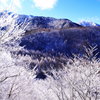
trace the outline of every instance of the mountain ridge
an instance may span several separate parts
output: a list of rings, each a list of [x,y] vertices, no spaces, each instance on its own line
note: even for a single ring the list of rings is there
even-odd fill
[[[5,12],[0,14],[2,18],[2,14],[3,16],[6,15],[13,17],[17,16],[16,19],[16,23],[20,24],[25,22],[25,25],[27,25],[27,30],[29,30],[36,29],[37,27],[37,29],[41,28],[57,29],[60,29],[72,27],[80,27],[82,26],[78,24],[71,21],[72,20],[66,19],[58,19],[51,17],[37,16],[28,15],[14,14],[15,13],[5,11]]]

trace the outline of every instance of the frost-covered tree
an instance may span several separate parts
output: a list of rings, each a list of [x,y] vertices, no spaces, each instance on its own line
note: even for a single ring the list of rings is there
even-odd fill
[[[3,14],[1,14],[0,19],[0,44],[3,44],[9,42],[13,42],[19,39],[20,37],[21,39],[21,37],[25,31],[26,26],[24,26],[23,29],[21,28],[20,27],[21,24],[22,26],[24,25],[24,21],[23,24],[22,23],[20,24],[17,23],[17,19],[18,15],[16,14],[10,13],[10,14],[7,12],[3,12]]]
[[[95,48],[90,48],[92,49],[88,49],[87,48],[86,53],[89,54],[81,58],[76,56],[74,59],[69,60],[67,64],[62,68],[64,68],[63,70],[59,70],[59,72],[54,72],[55,80],[54,79],[51,85],[53,85],[53,87],[51,86],[53,91],[54,91],[58,98],[58,100],[99,100],[100,98],[100,60],[98,60],[94,57],[92,56],[93,54],[93,52]]]

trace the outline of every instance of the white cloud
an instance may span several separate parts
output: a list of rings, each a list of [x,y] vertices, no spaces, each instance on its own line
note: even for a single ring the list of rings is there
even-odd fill
[[[21,8],[21,0],[0,0],[0,10],[8,10],[15,11],[19,8]]]
[[[14,7],[15,6],[19,8],[21,8],[21,4],[20,0],[13,0]]]
[[[33,0],[34,3],[36,7],[37,7],[43,10],[48,9],[52,9],[55,5],[57,1],[58,0]]]
[[[0,0],[0,11],[3,10],[15,11],[15,12],[19,10],[20,9],[21,11],[21,9],[24,4],[22,6],[23,1],[28,2],[28,0]],[[33,1],[34,5],[34,7],[35,7],[39,8],[43,10],[47,9],[51,9],[54,8],[54,7],[58,0],[30,0]],[[30,6],[32,6],[31,4]]]

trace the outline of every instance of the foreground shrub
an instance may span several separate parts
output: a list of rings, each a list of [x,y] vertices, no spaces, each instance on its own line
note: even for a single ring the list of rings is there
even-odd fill
[[[33,60],[30,56],[27,55],[25,56],[20,55],[22,56],[17,55],[13,57],[10,52],[6,51],[1,51],[0,58],[0,99],[3,100],[99,100],[100,98],[100,61],[94,58],[91,60],[87,59],[87,57],[86,56],[81,58],[77,56],[72,59],[66,59],[67,63],[65,64],[62,63],[63,67],[64,68],[57,68],[60,70],[51,69],[47,69],[53,74],[51,75],[47,74],[47,70],[43,69],[41,70],[45,73],[40,72],[46,77],[44,80],[36,78],[37,76],[36,71],[34,68],[30,70],[28,69],[27,71],[27,68]],[[43,63],[41,63],[41,60],[36,63],[36,65],[41,65],[41,66],[45,65],[47,67],[46,65],[49,65],[50,57],[49,60],[45,58],[45,60],[42,59]],[[34,60],[35,63],[35,61],[37,62],[37,60]],[[39,72],[38,76],[40,74]],[[58,65],[59,67],[59,62]]]

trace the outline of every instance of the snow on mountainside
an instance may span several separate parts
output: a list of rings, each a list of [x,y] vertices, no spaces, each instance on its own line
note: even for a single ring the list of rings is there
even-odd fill
[[[99,24],[92,22],[86,21],[82,21],[80,22],[79,23],[79,24],[86,27],[87,26],[100,26]]]
[[[37,29],[42,28],[57,29],[61,29],[71,27],[80,27],[80,25],[71,21],[67,19],[58,19],[50,17],[37,16],[27,15],[22,15],[14,14],[11,12],[4,11],[6,12],[1,12],[0,14],[1,18],[3,16],[9,17],[10,16],[12,18],[16,17],[16,23],[21,24],[19,23],[24,23],[24,25],[27,25],[27,30]]]

